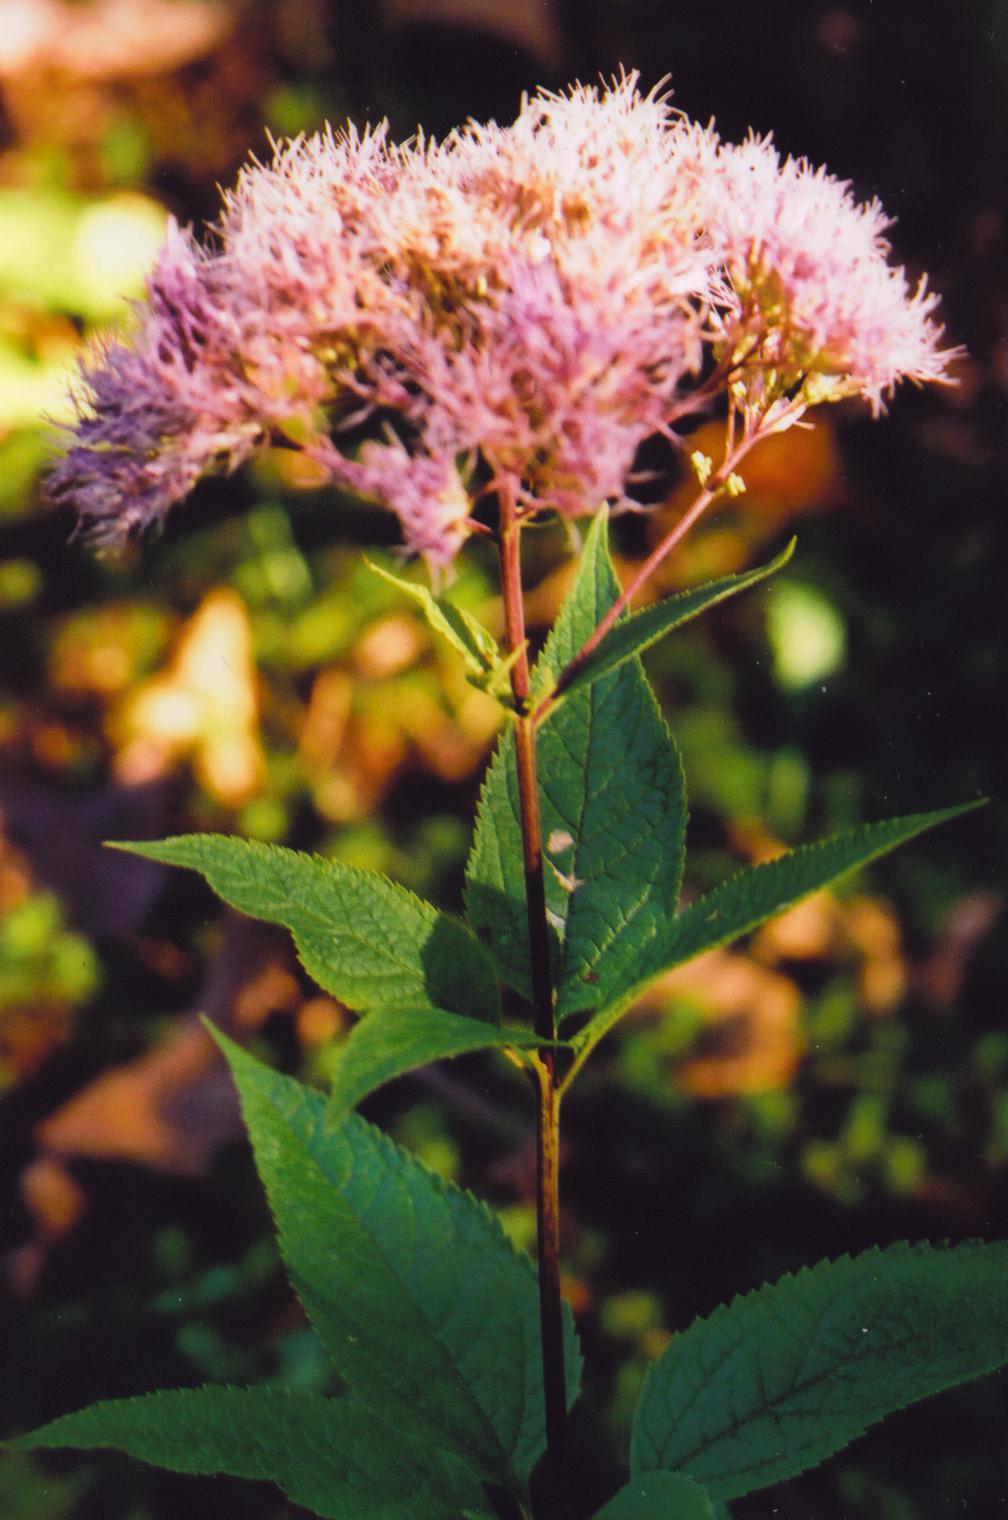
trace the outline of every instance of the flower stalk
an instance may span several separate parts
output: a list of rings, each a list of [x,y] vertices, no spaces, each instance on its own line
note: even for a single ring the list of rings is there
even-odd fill
[[[535,722],[530,711],[531,685],[525,633],[520,554],[521,523],[511,497],[501,493],[500,558],[507,650],[513,656],[511,686],[515,709],[515,742],[535,1030],[543,1039],[556,1038],[537,777]],[[536,1090],[537,1250],[547,1448],[544,1460],[542,1491],[535,1508],[543,1517],[561,1517],[562,1465],[567,1405],[559,1257],[559,1099],[555,1051],[545,1049],[532,1063]]]

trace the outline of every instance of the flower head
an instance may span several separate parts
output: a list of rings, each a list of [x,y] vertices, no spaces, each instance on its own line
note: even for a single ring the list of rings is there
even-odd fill
[[[571,517],[630,501],[640,445],[708,404],[718,385],[743,395],[749,425],[782,425],[814,400],[856,393],[877,411],[899,378],[943,379],[949,355],[939,350],[933,298],[888,263],[887,223],[878,205],[857,206],[847,186],[753,137],[737,148],[672,112],[662,95],[641,95],[632,74],[609,86],[527,98],[511,126],[468,124],[442,142],[389,143],[386,130],[326,132],[276,146],[272,164],[250,163],[231,192],[207,249],[173,226],[128,341],[111,344],[82,364],[77,425],[49,484],[52,496],[73,501],[95,536],[110,540],[155,523],[207,471],[231,468],[281,434],[298,438],[338,486],[371,496],[398,514],[407,546],[437,564],[450,563],[467,534],[472,489],[505,491],[523,515],[549,510]]]
[[[742,145],[721,145],[706,180],[710,230],[719,265],[714,297],[717,340],[722,348],[751,354],[755,369],[777,371],[779,385],[788,389],[815,375],[809,394],[814,399],[858,394],[877,412],[901,378],[920,382],[945,380],[950,354],[938,348],[942,330],[932,319],[937,300],[922,282],[911,292],[903,269],[889,264],[890,247],[884,235],[891,224],[877,200],[858,205],[849,186],[803,160],[781,159],[770,140],[750,136]]]

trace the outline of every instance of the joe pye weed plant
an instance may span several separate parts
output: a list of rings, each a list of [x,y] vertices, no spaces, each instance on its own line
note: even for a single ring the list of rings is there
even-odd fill
[[[461,921],[377,875],[288,850],[205,834],[121,847],[199,872],[233,908],[289,928],[308,974],[360,1017],[335,1058],[329,1096],[276,1073],[222,1037],[292,1282],[346,1390],[334,1398],[266,1386],[169,1391],[96,1405],[19,1439],[20,1447],[113,1447],[178,1471],[265,1479],[328,1520],[550,1520],[571,1515],[565,1424],[582,1375],[576,1331],[560,1293],[559,1132],[562,1101],[597,1045],[656,976],[742,935],[843,874],[965,810],[964,806],[868,824],[742,871],[699,899],[681,899],[687,803],[675,743],[641,669],[640,652],[701,613],[779,570],[790,556],[630,611],[631,600],[702,513],[745,491],[745,458],[756,443],[833,400],[859,397],[877,416],[899,380],[945,383],[952,353],[942,349],[932,296],[890,264],[884,212],[820,169],[779,156],[767,138],[727,144],[627,78],[526,100],[512,126],[469,124],[442,141],[389,142],[384,128],[301,137],[244,170],[205,246],[173,226],[128,339],[91,354],[80,370],[77,421],[49,485],[100,543],[150,528],[202,477],[274,446],[302,450],[337,488],[375,500],[398,516],[406,549],[428,561],[434,588],[400,582],[501,709],[502,735],[479,800]],[[816,1465],[893,1410],[1008,1361],[1008,1245],[905,1245],[812,1265],[682,1328],[648,1372],[633,1420],[630,1475],[598,1520],[712,1520],[742,1496]],[[382,1083],[436,1059],[495,1051],[527,1071],[537,1122],[538,1263],[515,1251],[486,1206],[435,1176],[352,1110]],[[608,515],[640,506],[641,448],[656,441],[696,482],[693,503],[622,590],[608,554]],[[521,550],[524,528],[547,517],[586,521],[573,585],[537,660],[526,642]],[[499,555],[504,643],[442,593],[445,574],[471,534],[491,539]],[[724,455],[716,461],[690,445],[695,420],[723,417]]]

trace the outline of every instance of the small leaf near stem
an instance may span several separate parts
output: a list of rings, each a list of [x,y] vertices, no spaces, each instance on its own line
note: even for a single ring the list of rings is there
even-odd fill
[[[588,658],[595,650],[654,572],[694,525],[709,505],[721,495],[732,494],[732,482],[736,480],[736,468],[761,435],[757,427],[743,435],[737,445],[729,452],[718,470],[675,526],[658,545],[633,575],[628,585],[599,622],[593,632],[559,675],[553,688],[538,704],[532,715],[535,726],[542,723]]]
[[[535,723],[529,711],[530,674],[526,648],[520,556],[520,523],[512,499],[501,492],[500,558],[507,648],[516,657],[511,667],[511,687],[516,710],[515,735],[535,1029],[543,1039],[556,1039],[537,776]],[[537,1090],[537,1244],[547,1446],[541,1512],[561,1520],[562,1486],[561,1470],[567,1408],[559,1266],[559,1209],[558,1186],[559,1116],[555,1053],[547,1050],[532,1063]]]

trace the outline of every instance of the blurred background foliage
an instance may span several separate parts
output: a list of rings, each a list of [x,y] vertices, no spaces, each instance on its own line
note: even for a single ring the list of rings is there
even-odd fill
[[[195,881],[101,849],[101,840],[199,828],[235,830],[381,870],[457,908],[467,832],[496,717],[400,595],[365,569],[360,547],[394,543],[390,521],[321,493],[289,454],[199,490],[156,542],[98,561],[41,502],[39,481],[80,344],[124,321],[170,214],[199,223],[250,148],[349,114],[442,132],[468,115],[510,117],[522,89],[639,66],[648,86],[670,71],[678,105],[737,137],[751,125],[883,198],[901,262],[931,271],[952,340],[968,346],[956,391],[901,397],[882,425],[842,408],[766,444],[747,467],[748,494],[694,535],[655,591],[753,563],[796,529],[800,548],[784,579],[658,648],[650,665],[683,750],[692,801],[690,891],[791,843],[856,821],[1001,792],[1006,755],[1000,711],[1008,470],[1005,256],[1008,233],[1008,3],[968,0],[923,15],[914,0],[780,0],[771,6],[634,0],[0,0],[0,1345],[0,1427],[13,1432],[94,1398],[209,1380],[278,1379],[324,1389],[327,1366],[283,1280],[229,1090],[196,1019],[204,1011],[291,1071],[319,1079],[347,1012],[306,982],[283,935],[224,913]],[[616,1485],[639,1378],[675,1328],[724,1297],[818,1256],[908,1237],[1008,1236],[1008,1055],[1004,813],[996,805],[657,985],[609,1043],[569,1104],[565,1162],[566,1285],[588,1347],[590,1376],[576,1431],[586,1507]],[[992,1379],[902,1416],[827,1468],[737,1507],[738,1515],[894,1520],[1008,1512],[1005,1383]],[[520,1079],[481,1057],[405,1079],[368,1110],[435,1167],[493,1200],[519,1243],[534,1234],[530,1116]],[[275,1520],[294,1512],[275,1496],[241,1484],[178,1479],[124,1461],[0,1459],[0,1512],[9,1520],[166,1520],[180,1515]],[[570,574],[563,535],[547,529],[530,539],[533,623],[548,624]],[[490,623],[499,617],[491,568],[475,544],[462,565],[455,594]],[[637,559],[681,505],[674,496],[619,529],[619,554]]]

